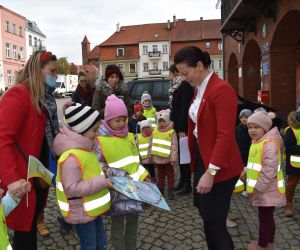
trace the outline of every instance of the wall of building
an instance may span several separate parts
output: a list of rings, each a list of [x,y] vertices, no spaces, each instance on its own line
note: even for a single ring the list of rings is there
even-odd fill
[[[41,49],[39,48],[46,49],[46,41],[45,37],[37,33],[33,32],[29,30],[26,30],[26,42],[27,60],[29,59],[29,58],[35,51]],[[30,42],[30,35],[31,37],[31,45]],[[37,42],[35,45],[35,38]]]

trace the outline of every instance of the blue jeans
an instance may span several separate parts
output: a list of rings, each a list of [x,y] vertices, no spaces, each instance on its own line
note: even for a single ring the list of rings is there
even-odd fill
[[[85,224],[76,224],[75,226],[76,232],[79,237],[80,241],[80,249],[83,250],[106,250],[107,248],[107,243],[106,234],[104,228],[103,222],[101,217],[98,217],[98,218],[92,221]]]

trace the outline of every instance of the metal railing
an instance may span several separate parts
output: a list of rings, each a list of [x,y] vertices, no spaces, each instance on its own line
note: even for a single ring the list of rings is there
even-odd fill
[[[149,75],[160,75],[161,74],[161,70],[160,69],[158,70],[151,69],[153,70],[149,70]]]
[[[151,57],[160,57],[161,56],[161,52],[159,51],[151,51],[153,52],[148,52],[148,56]]]

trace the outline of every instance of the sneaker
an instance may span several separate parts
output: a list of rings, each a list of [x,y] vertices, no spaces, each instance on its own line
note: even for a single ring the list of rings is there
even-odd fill
[[[230,228],[232,228],[237,227],[237,223],[232,220],[227,218],[226,221],[226,226]]]
[[[72,228],[72,225],[66,222],[64,218],[61,216],[57,216],[57,221],[59,225],[60,228],[60,232],[63,234],[68,234]]]
[[[250,197],[249,196],[247,192],[248,191],[243,191],[242,193],[241,191],[241,196],[245,197],[246,198]]]

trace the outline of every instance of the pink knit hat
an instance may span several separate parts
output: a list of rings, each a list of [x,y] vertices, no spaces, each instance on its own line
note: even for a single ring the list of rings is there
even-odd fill
[[[108,96],[105,103],[104,118],[105,121],[108,121],[112,119],[120,116],[124,116],[126,117],[128,116],[128,112],[126,107],[122,99],[118,98],[113,94],[109,96]]]
[[[255,124],[264,129],[266,132],[269,131],[272,126],[272,119],[276,118],[275,117],[275,113],[271,112],[267,113],[266,111],[255,111],[248,119],[247,124]]]

